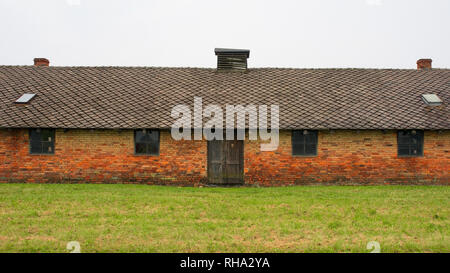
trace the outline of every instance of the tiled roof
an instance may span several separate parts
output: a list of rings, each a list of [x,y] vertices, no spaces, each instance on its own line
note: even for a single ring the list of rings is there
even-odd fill
[[[265,68],[249,69],[247,73],[233,72],[218,72],[214,69],[206,68],[109,67],[45,67],[23,66],[0,66],[0,128],[24,127],[79,128],[170,128],[174,121],[170,114],[173,106],[184,103],[192,108],[194,96],[202,97],[204,108],[207,104],[258,105],[280,105],[280,129],[409,129],[449,129],[450,69],[414,70],[386,69],[293,69]],[[428,106],[421,100],[421,94],[435,93],[445,102],[439,106]],[[18,105],[13,102],[25,93],[36,93],[36,97],[27,105]]]

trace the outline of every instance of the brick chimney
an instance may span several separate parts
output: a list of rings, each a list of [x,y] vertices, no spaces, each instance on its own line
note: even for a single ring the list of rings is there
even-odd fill
[[[49,66],[49,60],[45,58],[34,58],[34,66]]]
[[[431,69],[432,67],[432,59],[419,59],[417,62],[417,68],[418,70],[427,69]]]

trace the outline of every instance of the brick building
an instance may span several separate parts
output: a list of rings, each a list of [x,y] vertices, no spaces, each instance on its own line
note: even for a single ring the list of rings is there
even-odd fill
[[[431,59],[422,59],[417,62],[417,69],[305,69],[247,68],[248,50],[216,49],[217,68],[99,67],[52,67],[46,59],[37,58],[34,66],[0,66],[0,182],[64,183],[139,183],[181,185],[217,184],[280,185],[307,184],[450,184],[450,128],[448,103],[450,99],[450,69],[431,69]],[[175,119],[170,114],[175,105],[188,105],[192,110],[194,97],[201,97],[204,104],[227,105],[279,105],[279,145],[275,151],[260,151],[261,140],[174,140],[170,131]]]

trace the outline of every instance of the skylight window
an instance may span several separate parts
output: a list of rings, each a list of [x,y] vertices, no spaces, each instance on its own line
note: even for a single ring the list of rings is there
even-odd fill
[[[21,104],[25,104],[29,102],[30,100],[34,98],[36,94],[23,94],[20,98],[15,101],[15,103]]]
[[[435,94],[425,94],[421,96],[423,97],[422,98],[425,103],[429,105],[440,105],[442,104],[442,100]]]

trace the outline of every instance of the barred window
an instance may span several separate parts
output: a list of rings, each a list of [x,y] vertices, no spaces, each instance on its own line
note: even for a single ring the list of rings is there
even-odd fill
[[[292,154],[294,155],[309,156],[313,156],[317,155],[318,137],[318,132],[316,131],[304,130],[294,130],[296,131],[292,131]]]
[[[160,133],[158,130],[135,130],[135,154],[142,155],[159,155]]]
[[[30,154],[54,154],[55,131],[54,129],[32,129],[29,131],[30,149]]]
[[[407,157],[408,156],[412,157],[417,156],[423,156],[423,148],[424,136],[424,132],[420,130],[408,130],[406,131],[398,131],[398,156],[403,156]]]

